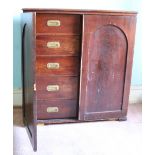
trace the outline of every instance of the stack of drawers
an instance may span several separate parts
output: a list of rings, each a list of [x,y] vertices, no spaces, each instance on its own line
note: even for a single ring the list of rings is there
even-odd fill
[[[81,33],[81,15],[67,15],[44,13],[46,14],[37,14],[36,17],[36,87],[37,115],[37,119],[48,119],[57,118],[55,119],[64,118],[72,118],[77,117],[78,111],[78,92],[80,68],[80,51],[81,47],[80,43]]]

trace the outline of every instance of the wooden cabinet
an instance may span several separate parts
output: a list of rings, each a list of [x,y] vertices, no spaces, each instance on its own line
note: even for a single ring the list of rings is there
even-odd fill
[[[133,55],[135,29],[136,23],[136,12],[107,11],[83,10],[63,10],[41,9],[23,9],[22,20],[22,50],[23,72],[23,114],[24,122],[27,128],[34,150],[37,151],[37,124],[41,123],[46,124],[77,122],[87,121],[106,120],[111,119],[122,120],[126,119],[128,104],[128,99],[130,87]]]

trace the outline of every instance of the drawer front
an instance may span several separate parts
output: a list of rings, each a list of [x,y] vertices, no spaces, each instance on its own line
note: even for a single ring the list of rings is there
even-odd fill
[[[44,100],[48,99],[52,100],[53,99],[77,99],[78,95],[78,77],[59,77],[41,76],[37,76],[36,79],[36,91],[37,99],[41,99],[40,100],[44,99]]]
[[[42,35],[38,35],[36,39],[36,47],[37,55],[46,55],[59,56],[63,55],[70,56],[78,56],[80,52],[80,37],[78,36],[60,36]]]
[[[36,32],[39,33],[51,33],[68,34],[80,34],[81,30],[81,19],[80,15],[68,15],[52,14],[48,13],[46,14],[37,14],[36,19]]]
[[[48,100],[42,101],[43,100],[38,100],[37,103],[37,119],[52,119],[56,118],[54,119],[65,118],[73,118],[77,117],[77,111],[78,107],[77,100],[54,100],[46,101]]]
[[[76,76],[74,75],[79,75],[79,58],[77,57],[56,57],[42,56],[38,56],[36,62],[36,71],[37,75],[72,75]]]

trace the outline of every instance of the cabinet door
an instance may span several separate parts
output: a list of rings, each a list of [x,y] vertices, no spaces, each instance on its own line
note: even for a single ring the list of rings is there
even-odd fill
[[[23,117],[24,123],[28,132],[28,134],[34,150],[35,152],[37,149],[37,121],[35,95],[34,87],[35,79],[35,35],[35,20],[36,14],[34,13],[23,13],[21,17],[22,17],[22,74],[23,94],[23,106],[22,104],[23,110]]]
[[[135,18],[130,16],[114,16],[92,15],[85,15],[83,18],[84,27],[83,34],[83,38],[81,72],[80,95],[79,118],[81,120],[97,120],[111,118],[120,118],[126,115],[128,98],[129,92],[129,88],[131,75],[132,53],[133,46],[129,45],[134,43],[130,41],[133,40],[134,28],[132,25],[135,25]],[[130,31],[133,31],[131,34]]]

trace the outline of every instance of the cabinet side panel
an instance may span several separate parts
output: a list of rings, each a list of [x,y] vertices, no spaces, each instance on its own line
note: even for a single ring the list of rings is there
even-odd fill
[[[31,142],[33,146],[33,148],[36,152],[37,143],[36,136],[37,132],[36,123],[36,107],[35,98],[34,83],[35,79],[34,76],[35,70],[34,66],[35,62],[35,13],[23,13],[22,16],[22,59],[22,70],[23,76],[22,74],[23,80],[23,116],[24,122],[26,126],[29,136]]]
[[[123,103],[122,107],[122,111],[125,113],[127,113],[128,107],[129,98],[130,90],[131,81],[132,73],[133,58],[134,50],[135,35],[136,27],[136,23],[137,19],[136,16],[131,16],[128,21],[128,27],[126,31],[127,36],[128,40],[128,52],[126,66],[125,80],[124,89]]]

